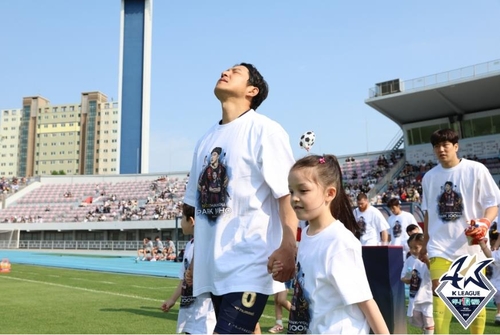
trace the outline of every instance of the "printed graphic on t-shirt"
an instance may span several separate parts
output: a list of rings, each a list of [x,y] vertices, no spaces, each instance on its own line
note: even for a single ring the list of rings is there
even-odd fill
[[[396,220],[393,229],[393,236],[396,238],[401,237],[402,231],[402,226],[400,222]]]
[[[421,276],[418,270],[414,269],[413,268],[411,275],[409,289],[409,296],[410,298],[414,298],[420,287],[422,281]]]
[[[443,221],[447,222],[451,221],[455,221],[460,218],[463,214],[463,204],[462,197],[460,193],[455,191],[456,187],[451,181],[447,181],[441,188],[442,192],[438,199],[438,215],[441,219]]]
[[[300,262],[297,265],[297,270],[296,277],[294,281],[293,294],[289,316],[288,330],[287,334],[306,334],[308,330],[309,326],[310,319],[309,308],[309,304],[305,297],[303,289],[304,275],[301,269]]]
[[[365,234],[366,232],[366,224],[365,220],[363,216],[360,216],[358,220],[357,219],[357,223],[359,227],[359,231],[361,236]]]
[[[190,261],[189,263],[188,259],[184,259],[184,264],[183,264],[185,272],[184,273],[184,278],[182,283],[180,308],[185,308],[190,306],[196,299],[197,298],[193,296],[193,287],[192,285],[188,285],[185,278],[186,278],[186,272],[190,265]]]
[[[226,153],[222,154],[222,148],[216,146],[205,158],[204,166],[198,180],[199,209],[198,213],[207,217],[210,222],[215,222],[220,215],[226,212],[227,208],[227,201],[229,197],[227,190],[228,182],[227,169],[223,159]]]

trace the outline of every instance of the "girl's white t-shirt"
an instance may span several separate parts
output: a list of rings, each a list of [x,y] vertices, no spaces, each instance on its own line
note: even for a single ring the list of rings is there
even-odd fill
[[[369,332],[369,325],[357,303],[372,299],[372,295],[367,278],[363,261],[361,245],[352,232],[346,229],[342,222],[336,220],[325,229],[312,237],[307,234],[309,227],[304,230],[298,251],[297,262],[297,273],[294,294],[301,291],[308,304],[310,319],[308,332],[318,334],[364,334]]]

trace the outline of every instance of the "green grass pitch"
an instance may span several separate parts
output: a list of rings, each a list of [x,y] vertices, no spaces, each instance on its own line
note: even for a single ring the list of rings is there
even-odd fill
[[[156,334],[175,333],[178,308],[178,303],[169,314],[162,312],[160,307],[164,299],[168,298],[178,284],[178,279],[144,276],[129,275],[13,264],[11,273],[0,273],[0,308],[1,314],[0,333],[5,334]],[[274,309],[272,297],[270,298],[260,322],[263,334],[274,325]],[[500,333],[500,327],[493,324],[495,311],[489,308],[485,334]],[[453,321],[450,332],[457,334],[469,334],[469,330],[464,330],[457,321]],[[422,331],[409,326],[408,333],[417,334]]]

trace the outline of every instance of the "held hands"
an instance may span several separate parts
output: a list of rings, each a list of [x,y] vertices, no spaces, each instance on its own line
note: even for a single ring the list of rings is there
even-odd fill
[[[283,245],[279,248],[273,252],[269,258],[267,266],[268,269],[268,273],[272,274],[272,279],[278,281],[285,282],[291,279],[295,274],[295,267],[296,249],[297,249],[295,245],[289,244],[291,245]]]
[[[475,219],[470,221],[470,226],[464,230],[467,237],[470,245],[475,245],[479,244],[479,241],[486,238],[487,233],[491,223],[488,219],[484,218],[479,219]]]

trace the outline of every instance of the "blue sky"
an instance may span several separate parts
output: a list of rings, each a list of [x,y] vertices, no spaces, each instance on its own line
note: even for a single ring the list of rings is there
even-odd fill
[[[377,83],[396,78],[407,80],[493,60],[500,59],[500,31],[497,26],[500,15],[500,0],[467,1],[463,0],[380,1],[288,0],[254,0],[250,2],[223,0],[187,0],[183,1],[155,0],[153,6],[153,24],[150,145],[150,172],[189,170],[195,141],[221,116],[220,104],[213,95],[213,88],[222,70],[240,62],[249,62],[256,65],[270,85],[270,95],[258,111],[280,122],[289,134],[296,159],[306,154],[298,145],[300,135],[309,130],[316,132],[316,143],[311,151],[315,153],[352,154],[384,150],[399,130],[398,126],[364,103],[370,88]],[[23,96],[42,95],[54,104],[79,102],[81,92],[97,90],[116,100],[118,96],[119,20],[120,0],[1,0],[0,5],[0,109],[20,108]]]

